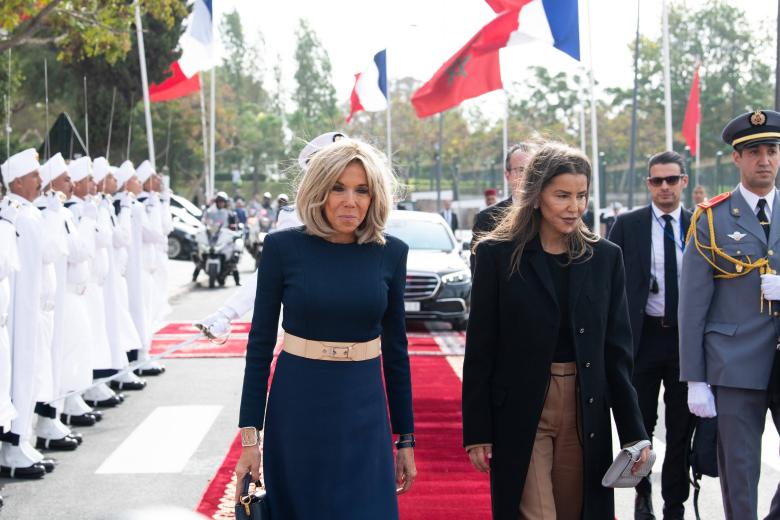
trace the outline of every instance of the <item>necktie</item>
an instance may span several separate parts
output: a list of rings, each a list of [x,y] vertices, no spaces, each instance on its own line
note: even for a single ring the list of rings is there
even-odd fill
[[[759,199],[757,204],[758,210],[757,217],[761,225],[768,241],[769,238],[770,230],[770,222],[765,210],[767,202],[764,198]]]
[[[665,221],[664,232],[664,270],[665,292],[664,322],[671,325],[677,323],[678,294],[676,244],[674,237],[674,232],[672,224],[673,217],[667,214],[662,216]]]

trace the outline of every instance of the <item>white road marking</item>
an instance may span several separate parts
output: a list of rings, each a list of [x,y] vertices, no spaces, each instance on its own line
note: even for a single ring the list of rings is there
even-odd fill
[[[177,473],[182,471],[208,431],[221,410],[223,406],[163,406],[155,409],[117,448],[103,463],[95,473],[99,474]]]

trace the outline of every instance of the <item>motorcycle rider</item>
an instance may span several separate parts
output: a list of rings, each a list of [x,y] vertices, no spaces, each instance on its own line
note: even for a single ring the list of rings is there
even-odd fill
[[[238,229],[238,220],[235,212],[231,208],[229,204],[230,200],[228,196],[224,191],[220,191],[215,195],[214,202],[208,209],[203,217],[203,221],[206,226],[215,225],[220,225],[234,231]],[[236,286],[240,286],[240,276],[237,264],[232,273]],[[193,273],[192,281],[196,282],[201,270],[200,266],[197,264]]]

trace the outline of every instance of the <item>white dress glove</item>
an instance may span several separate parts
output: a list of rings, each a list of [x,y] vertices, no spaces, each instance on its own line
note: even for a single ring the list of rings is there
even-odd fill
[[[780,276],[772,274],[761,275],[761,288],[765,299],[768,300],[775,301],[780,300]]]
[[[216,337],[224,336],[230,332],[230,320],[223,312],[218,311],[196,322],[196,324],[200,324],[208,329],[211,334]]]
[[[708,384],[703,382],[688,382],[688,406],[691,413],[699,417],[706,418],[716,417],[716,410],[714,396]]]

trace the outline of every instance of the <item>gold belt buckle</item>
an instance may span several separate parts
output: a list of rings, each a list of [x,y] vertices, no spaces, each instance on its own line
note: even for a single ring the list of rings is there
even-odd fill
[[[330,345],[323,343],[322,353],[326,356],[333,358],[351,359],[351,353],[354,345],[350,346],[338,346]]]

